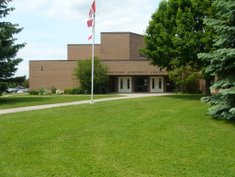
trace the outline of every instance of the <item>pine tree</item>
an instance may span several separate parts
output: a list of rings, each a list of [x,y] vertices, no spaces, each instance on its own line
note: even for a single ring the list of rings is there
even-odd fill
[[[14,8],[8,7],[8,3],[12,1],[10,0],[0,0],[0,20],[1,18],[0,25],[0,94],[6,90],[7,88],[8,83],[11,77],[13,76],[17,69],[16,67],[22,60],[23,59],[15,58],[17,53],[19,49],[23,48],[25,44],[14,44],[17,39],[12,36],[20,32],[21,32],[22,28],[21,28],[16,24],[11,24],[13,23],[3,21],[3,17],[4,19],[9,13],[10,12],[14,10]]]
[[[209,109],[209,115],[219,119],[235,119],[235,0],[217,0],[213,3],[216,6],[217,10],[216,18],[210,19],[205,20],[205,24],[215,29],[217,35],[214,46],[215,48],[212,52],[199,54],[199,58],[209,62],[209,64],[206,69],[206,73],[217,76],[218,80],[214,83],[213,88],[217,90],[216,94],[212,96],[203,98],[203,101],[210,103],[212,105]]]

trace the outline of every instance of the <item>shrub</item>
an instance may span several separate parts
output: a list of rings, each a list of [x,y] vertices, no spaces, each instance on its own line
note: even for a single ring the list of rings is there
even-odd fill
[[[51,94],[51,90],[45,88],[41,88],[37,91],[39,91],[39,95],[50,95]]]
[[[55,93],[55,94],[59,95],[64,94],[64,90],[57,89]]]
[[[79,94],[84,94],[87,93],[83,90],[85,89],[83,89],[79,87],[80,88],[77,88],[78,95]]]
[[[64,89],[64,94],[71,94],[71,88],[66,88],[68,89]]]
[[[5,82],[1,82],[0,80],[0,97],[4,91],[7,90],[7,83]]]
[[[84,94],[84,90],[81,88],[67,88],[69,89],[65,89],[64,92],[66,94]]]
[[[57,89],[55,89],[57,88],[53,86],[50,88],[51,94],[56,94]]]
[[[37,90],[30,90],[29,93],[31,95],[38,95],[39,93],[39,91]]]
[[[173,82],[174,82],[176,86],[176,90],[185,93],[200,93],[199,88],[199,80],[201,76],[199,72],[198,71],[194,71],[194,69],[189,66],[184,66],[186,67],[180,67],[173,70],[169,72],[169,79]]]

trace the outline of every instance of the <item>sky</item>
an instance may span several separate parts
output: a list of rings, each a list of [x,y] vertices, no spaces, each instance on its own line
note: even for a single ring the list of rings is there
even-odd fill
[[[92,41],[88,41],[88,37],[91,33],[91,30],[87,28],[86,22],[88,18],[88,13],[91,7],[93,0],[13,0],[13,2],[9,3],[9,6],[16,8],[3,20],[18,24],[23,28],[22,32],[14,36],[18,39],[15,43],[26,43],[26,46],[18,52],[17,57],[23,59],[23,60],[18,67],[18,71],[16,72],[16,76],[25,76],[29,77],[29,60],[67,60],[67,44],[90,44]],[[97,10],[96,15],[96,43],[100,43],[100,32],[132,32],[140,34],[144,34],[151,18],[151,15],[155,12],[161,0],[113,0],[109,1],[103,0],[96,0],[96,6]]]

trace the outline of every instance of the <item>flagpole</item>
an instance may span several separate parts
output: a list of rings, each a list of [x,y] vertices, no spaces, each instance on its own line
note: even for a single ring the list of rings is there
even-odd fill
[[[93,20],[92,35],[93,40],[92,45],[92,62],[91,77],[91,101],[89,102],[94,103],[94,66],[95,50],[95,13],[93,13]]]

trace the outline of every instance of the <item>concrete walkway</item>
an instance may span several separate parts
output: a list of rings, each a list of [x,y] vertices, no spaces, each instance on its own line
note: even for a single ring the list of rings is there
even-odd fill
[[[24,107],[15,108],[7,109],[0,110],[0,115],[5,114],[15,113],[20,112],[36,110],[46,109],[60,107],[74,105],[86,104],[90,104],[91,103],[90,100],[84,100],[80,101],[77,101],[62,103],[49,104],[43,105],[32,106]],[[158,94],[152,93],[142,94],[143,93],[139,94],[121,94],[122,97],[107,98],[97,99],[94,100],[94,103],[109,101],[118,100],[128,99],[135,98],[149,97],[156,96],[161,96],[170,95],[170,93],[162,93]]]

